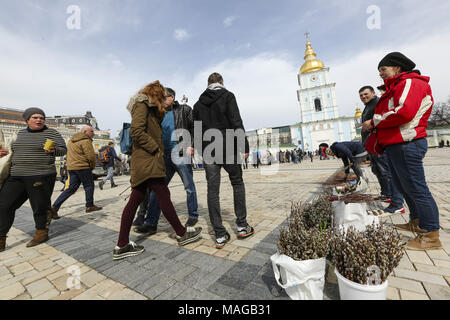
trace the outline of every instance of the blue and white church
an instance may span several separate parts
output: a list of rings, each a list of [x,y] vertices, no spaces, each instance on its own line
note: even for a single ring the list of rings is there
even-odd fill
[[[354,140],[357,136],[354,117],[340,117],[338,105],[336,100],[335,89],[336,83],[331,83],[329,77],[330,68],[325,67],[322,61],[318,60],[315,52],[312,47],[311,42],[307,39],[305,55],[304,57],[305,61],[300,70],[298,76],[299,89],[297,92],[300,110],[300,119],[299,123],[290,126],[292,141],[305,151],[314,151],[318,149],[320,144],[325,143],[329,145],[336,141],[349,141]]]

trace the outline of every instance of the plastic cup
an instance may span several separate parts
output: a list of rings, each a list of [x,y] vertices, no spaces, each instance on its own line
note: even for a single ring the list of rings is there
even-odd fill
[[[47,139],[44,145],[44,150],[49,151],[54,147],[56,143],[53,141],[49,139]]]

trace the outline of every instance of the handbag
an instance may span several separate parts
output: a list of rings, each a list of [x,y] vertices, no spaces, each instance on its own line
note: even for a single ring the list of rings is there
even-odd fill
[[[3,132],[0,129],[0,148],[1,148],[8,151],[9,153],[5,156],[0,158],[0,191],[9,176],[13,152],[12,151],[12,147],[13,141],[14,143],[17,138],[17,134],[14,134],[11,141],[7,144],[6,143]]]

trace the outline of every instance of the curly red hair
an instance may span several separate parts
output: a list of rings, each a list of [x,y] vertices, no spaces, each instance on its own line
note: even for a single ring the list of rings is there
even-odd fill
[[[145,86],[140,92],[138,92],[148,96],[151,102],[151,103],[155,103],[158,107],[159,115],[159,117],[163,118],[166,113],[163,103],[165,99],[166,94],[166,90],[165,89],[158,80],[157,80]]]

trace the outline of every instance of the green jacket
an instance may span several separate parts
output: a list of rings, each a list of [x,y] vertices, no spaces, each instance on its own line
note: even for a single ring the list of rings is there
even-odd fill
[[[131,160],[130,164],[131,170],[130,174],[131,176],[130,182],[133,189],[151,178],[166,178],[164,156],[164,149],[162,141],[162,130],[161,126],[162,118],[158,116],[158,108],[155,104],[151,103],[148,97],[142,94],[138,94],[137,96],[133,97],[136,101],[131,108],[131,113],[132,119],[130,132],[133,142]]]

